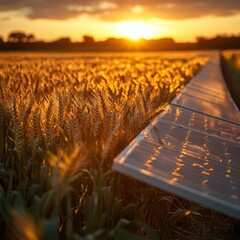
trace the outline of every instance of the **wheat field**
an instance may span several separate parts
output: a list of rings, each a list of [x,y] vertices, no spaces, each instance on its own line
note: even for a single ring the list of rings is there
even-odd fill
[[[57,54],[14,54],[10,55],[2,54],[0,58],[0,217],[1,239],[127,239],[167,239],[182,238],[210,239],[221,238],[223,233],[231,227],[224,216],[202,208],[196,204],[183,200],[112,171],[111,167],[113,158],[162,111],[166,106],[207,61],[205,57],[187,56],[175,58],[146,55],[114,55],[84,56]]]

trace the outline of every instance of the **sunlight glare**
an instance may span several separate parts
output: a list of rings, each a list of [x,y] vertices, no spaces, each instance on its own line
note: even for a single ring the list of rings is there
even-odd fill
[[[149,39],[153,37],[154,33],[153,25],[152,27],[151,25],[141,21],[136,21],[138,22],[122,22],[118,24],[118,29],[117,27],[118,34],[122,37],[126,37],[132,40],[138,40],[141,38]]]
[[[144,8],[140,5],[137,5],[132,8],[132,12],[136,14],[140,14],[144,12]]]

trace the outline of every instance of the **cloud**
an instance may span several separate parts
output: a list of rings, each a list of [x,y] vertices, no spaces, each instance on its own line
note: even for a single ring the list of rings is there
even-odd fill
[[[201,17],[206,16],[226,16],[240,13],[240,0],[158,0],[108,0],[104,1],[98,0],[25,0],[1,0],[0,7],[0,12],[14,11],[24,9],[29,9],[25,14],[28,18],[35,19],[64,19],[73,18],[83,14],[94,15],[102,19],[109,21],[114,21],[121,20],[158,18],[163,19],[184,19]]]

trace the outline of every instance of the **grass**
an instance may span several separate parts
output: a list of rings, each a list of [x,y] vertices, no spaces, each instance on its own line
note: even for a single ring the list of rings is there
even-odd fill
[[[222,239],[225,234],[231,232],[232,220],[224,216],[182,199],[119,174],[111,170],[112,160],[155,116],[159,114],[207,60],[202,58],[161,59],[157,56],[125,56],[119,57],[108,56],[96,57],[92,56],[83,58],[57,55],[52,57],[42,55],[25,57],[21,55],[9,56],[3,55],[0,60],[0,219],[1,239],[119,239],[207,239]]]

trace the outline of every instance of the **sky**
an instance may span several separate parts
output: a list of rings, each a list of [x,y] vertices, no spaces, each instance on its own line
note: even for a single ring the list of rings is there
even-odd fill
[[[184,41],[195,41],[197,36],[213,37],[219,34],[231,34],[240,35],[240,0],[137,0],[108,0],[104,1],[100,0],[0,0],[0,36],[6,40],[10,32],[15,31],[23,31],[29,34],[33,32],[37,39],[46,40],[54,40],[60,37],[69,37],[74,41],[81,41],[83,35],[91,35],[97,40],[103,40],[110,37],[123,38],[129,38],[135,40],[142,38],[149,39],[171,37],[179,42]]]

